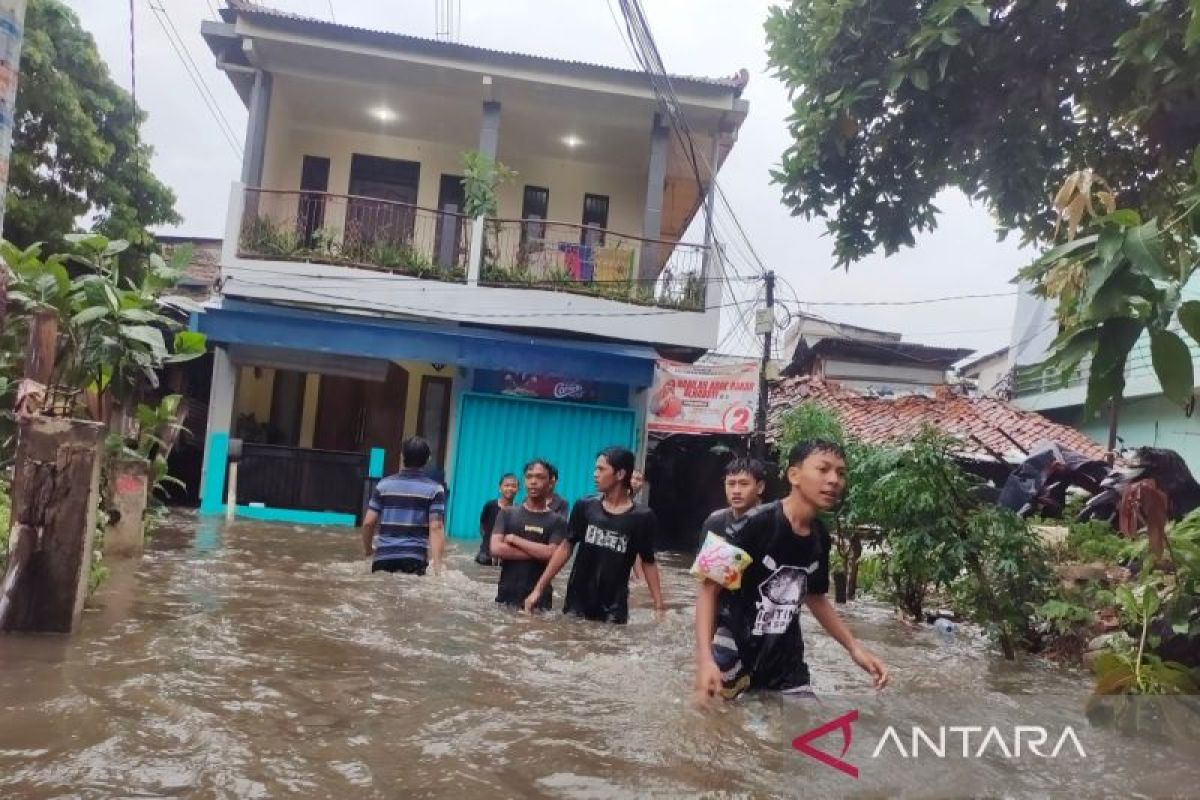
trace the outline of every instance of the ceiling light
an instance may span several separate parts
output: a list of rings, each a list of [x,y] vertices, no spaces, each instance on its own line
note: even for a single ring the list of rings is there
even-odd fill
[[[398,113],[384,105],[379,105],[369,109],[369,114],[377,120],[384,123],[392,122],[398,120]]]
[[[569,148],[574,149],[584,144],[583,140],[574,134],[570,134],[562,137],[562,142]]]

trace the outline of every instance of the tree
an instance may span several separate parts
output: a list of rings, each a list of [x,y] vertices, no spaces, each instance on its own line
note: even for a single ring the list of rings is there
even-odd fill
[[[1113,192],[1145,219],[1166,216],[1184,191],[1192,151],[1200,137],[1200,0],[792,0],[771,10],[766,24],[769,64],[793,95],[793,113],[788,122],[794,139],[772,176],[783,188],[783,202],[798,216],[827,218],[837,264],[843,267],[881,248],[888,254],[914,242],[914,232],[932,229],[937,222],[936,193],[951,186],[988,205],[1002,233],[1017,229],[1027,241],[1046,240],[1055,226],[1047,201],[1067,174],[1090,167],[1105,176]]]
[[[26,14],[26,33],[21,58],[4,236],[21,248],[43,240],[55,250],[64,248],[63,234],[78,229],[77,220],[93,214],[95,230],[112,239],[123,239],[142,251],[153,240],[146,227],[179,222],[173,192],[148,171],[153,149],[138,139],[137,130],[146,115],[135,108],[130,95],[114,83],[90,33],[83,30],[76,15],[58,0],[30,0]]]

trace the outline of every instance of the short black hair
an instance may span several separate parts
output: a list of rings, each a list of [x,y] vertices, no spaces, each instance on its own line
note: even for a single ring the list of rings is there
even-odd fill
[[[529,470],[534,467],[539,465],[546,469],[548,476],[552,476],[551,466],[547,460],[540,458],[534,458],[525,464],[522,474],[528,473]]]
[[[757,459],[751,458],[735,458],[728,463],[723,471],[726,478],[735,475],[743,473],[748,473],[758,482],[765,482],[766,478],[766,470],[764,464]]]
[[[559,477],[559,471],[555,465],[549,461],[541,460],[548,472],[551,479],[556,481]]]
[[[512,473],[505,473],[500,480],[501,485],[508,480],[519,481],[516,475]]]
[[[431,448],[427,441],[417,435],[404,441],[402,447],[403,467],[410,469],[419,469],[425,467],[431,455]]]
[[[625,447],[617,446],[610,446],[601,451],[598,456],[603,457],[614,471],[625,471],[623,482],[627,489],[631,487],[632,474],[636,468],[636,457],[634,453]]]
[[[815,453],[826,453],[838,456],[844,460],[845,454],[843,447],[838,443],[828,440],[818,438],[814,439],[803,440],[794,445],[789,453],[788,462],[789,467],[800,465],[811,455]]]

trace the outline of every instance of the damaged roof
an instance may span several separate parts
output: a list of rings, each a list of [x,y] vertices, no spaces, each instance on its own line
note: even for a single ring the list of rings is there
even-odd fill
[[[962,440],[961,456],[979,461],[1020,462],[1041,443],[1051,441],[1093,459],[1103,459],[1106,449],[1078,430],[1054,422],[1035,412],[1021,410],[1006,402],[992,398],[963,396],[944,390],[935,395],[871,396],[851,391],[834,382],[807,376],[779,380],[770,387],[768,438],[775,438],[781,415],[805,400],[812,400],[835,411],[848,434],[865,442],[876,444],[893,444],[911,439],[927,424]]]

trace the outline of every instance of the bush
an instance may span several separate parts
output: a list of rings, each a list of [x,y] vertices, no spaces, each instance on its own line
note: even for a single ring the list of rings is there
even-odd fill
[[[1108,522],[1090,521],[1079,523],[1074,523],[1069,526],[1066,542],[1068,556],[1083,561],[1101,561],[1109,563],[1116,563],[1126,557],[1130,549],[1129,542],[1121,538]]]

